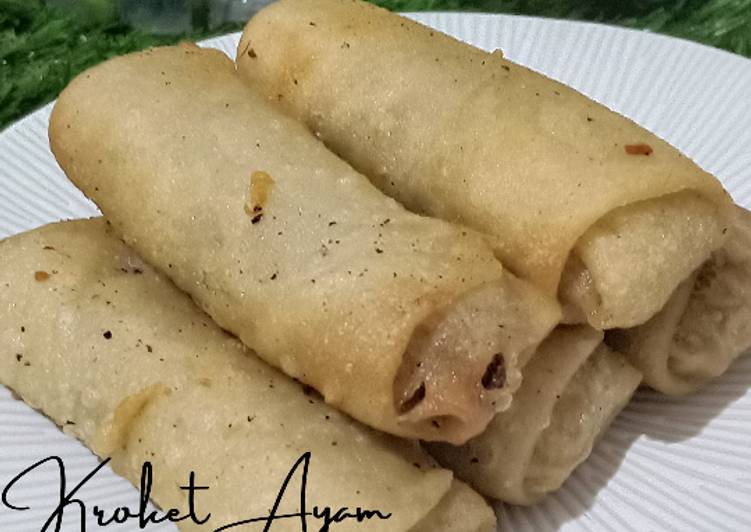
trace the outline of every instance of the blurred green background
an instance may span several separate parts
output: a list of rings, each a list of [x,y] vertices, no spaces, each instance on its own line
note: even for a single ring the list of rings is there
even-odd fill
[[[240,29],[243,23],[230,21],[242,9],[247,9],[248,0],[231,5],[235,12],[209,13],[208,0],[179,0],[155,2],[160,5],[186,6],[182,17],[158,17],[149,12],[149,0],[0,0],[0,128],[53,99],[72,77],[82,70],[109,57],[154,45],[177,42],[182,39],[197,39]],[[373,0],[375,4],[397,11],[455,10],[517,14],[593,21],[659,32],[689,39],[751,57],[751,0],[683,0],[679,1],[645,0],[608,1],[604,0]]]

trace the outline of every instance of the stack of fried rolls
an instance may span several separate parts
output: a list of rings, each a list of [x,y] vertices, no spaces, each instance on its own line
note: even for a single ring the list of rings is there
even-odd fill
[[[221,52],[186,45],[158,48],[110,60],[75,78],[55,105],[49,131],[51,148],[68,178],[99,206],[106,219],[56,224],[0,243],[12,266],[2,271],[1,303],[20,310],[3,322],[2,339],[17,355],[0,358],[0,380],[43,411],[102,456],[112,456],[114,469],[136,483],[141,461],[152,454],[165,475],[153,494],[161,505],[181,505],[175,482],[198,455],[217,484],[211,500],[221,515],[234,518],[246,510],[240,472],[227,469],[226,459],[278,473],[308,446],[321,471],[315,485],[322,501],[368,507],[389,507],[396,519],[367,522],[367,530],[492,531],[494,517],[480,497],[416,446],[394,436],[419,440],[435,459],[486,496],[517,504],[532,504],[561,486],[643,382],[667,394],[689,393],[721,374],[751,342],[751,214],[734,205],[718,181],[658,137],[571,89],[538,73],[359,0],[280,0],[253,17],[243,33],[235,64]],[[222,441],[186,439],[200,426],[214,426]],[[18,332],[51,320],[60,325],[34,335]],[[56,387],[43,386],[41,375],[58,374]],[[201,417],[187,416],[188,405],[202,405]],[[256,514],[270,503],[258,500]]]

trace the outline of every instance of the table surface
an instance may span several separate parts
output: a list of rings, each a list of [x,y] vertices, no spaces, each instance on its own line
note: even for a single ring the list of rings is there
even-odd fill
[[[198,28],[176,35],[160,35],[133,28],[117,15],[116,0],[0,0],[0,129],[56,97],[69,80],[82,70],[110,57],[155,45],[171,43],[187,38],[196,39],[240,29],[241,23],[229,23],[211,28]],[[614,2],[607,0],[372,0],[377,4],[393,10],[405,11],[450,10],[478,11],[594,21],[653,31],[689,39],[751,57],[751,0],[629,0]],[[67,9],[58,8],[67,3]]]

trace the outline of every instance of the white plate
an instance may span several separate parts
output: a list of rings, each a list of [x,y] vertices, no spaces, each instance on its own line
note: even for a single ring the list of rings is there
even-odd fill
[[[684,399],[670,399],[642,390],[603,438],[588,461],[576,471],[562,490],[535,507],[527,508],[497,506],[504,531],[582,530],[679,530],[734,531],[751,529],[751,391],[751,356],[740,359],[727,374],[700,393]],[[486,49],[502,48],[507,57],[564,82],[633,119],[663,137],[720,178],[738,203],[751,208],[751,61],[718,50],[662,36],[590,24],[519,17],[458,14],[421,14],[415,18]],[[46,132],[50,106],[46,106],[0,134],[0,238],[56,220],[96,214],[96,209],[66,180],[49,151]],[[0,386],[0,488],[25,467],[50,454],[61,455],[67,463],[69,484],[78,482],[97,463],[95,457],[74,440],[66,436],[41,415],[11,397],[8,391]],[[14,513],[0,506],[0,530],[37,531],[55,500],[56,473],[51,469],[26,480],[23,493],[33,510]],[[81,493],[91,508],[96,503],[106,508],[137,503],[137,491],[107,468]],[[234,55],[237,34],[210,40],[208,44]],[[64,530],[78,530],[73,511]],[[137,531],[137,523],[108,529]],[[152,530],[176,530],[170,525],[148,527]]]

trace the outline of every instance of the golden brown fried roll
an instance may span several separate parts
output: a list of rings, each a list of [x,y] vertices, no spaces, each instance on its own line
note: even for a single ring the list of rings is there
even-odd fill
[[[549,492],[557,490],[575,468],[589,456],[596,441],[628,401],[641,381],[641,374],[626,362],[625,358],[602,344],[602,333],[585,326],[562,326],[555,330],[543,343],[523,372],[524,380],[509,410],[497,415],[484,433],[460,447],[437,443],[428,445],[428,450],[442,463],[485,495],[515,504],[532,504]]]
[[[496,411],[506,409],[520,380],[519,366],[560,318],[557,303],[505,272],[482,236],[459,226],[409,213],[335,156],[299,124],[248,92],[237,76],[232,62],[220,52],[186,46],[161,48],[114,59],[80,75],[61,95],[51,117],[50,142],[56,157],[72,181],[97,204],[126,242],[190,294],[215,321],[284,372],[318,389],[328,401],[366,424],[398,435],[459,443],[482,431]]]
[[[0,242],[0,307],[13,310],[0,316],[0,381],[103,457],[111,457],[113,469],[137,485],[144,461],[151,461],[154,471],[153,498],[163,509],[176,508],[186,515],[188,508],[186,485],[191,471],[196,471],[196,485],[210,487],[195,496],[198,517],[212,516],[204,527],[187,520],[180,523],[181,530],[205,530],[257,516],[267,516],[288,472],[304,452],[311,452],[306,494],[308,508],[369,508],[392,514],[390,519],[348,520],[334,526],[338,530],[402,530],[484,531],[492,529],[495,517],[481,497],[451,478],[450,472],[433,467],[429,458],[409,443],[370,430],[322,403],[296,383],[264,363],[221,330],[166,278],[158,274],[115,236],[102,219],[55,224]],[[299,511],[301,474],[299,469],[288,487],[276,515]],[[463,526],[432,526],[445,511],[471,516]],[[272,529],[300,530],[299,518],[276,521]],[[262,530],[264,522],[246,526],[242,530]],[[307,517],[309,528],[322,521]]]
[[[246,27],[236,56],[239,71],[249,84],[302,121],[330,147],[371,179],[380,189],[414,211],[461,223],[495,236],[495,251],[512,271],[562,298],[568,322],[587,322],[597,329],[638,326],[660,310],[676,288],[722,244],[730,202],[720,183],[661,139],[568,87],[503,58],[501,52],[490,54],[360,0],[280,0],[256,15]]]
[[[714,252],[711,258],[682,283],[663,309],[644,325],[632,329],[608,331],[606,341],[629,357],[631,362],[644,373],[644,382],[659,391],[669,394],[682,394],[694,391],[711,379],[724,373],[732,361],[751,346],[751,213],[738,207],[736,220],[730,228],[724,246]]]

